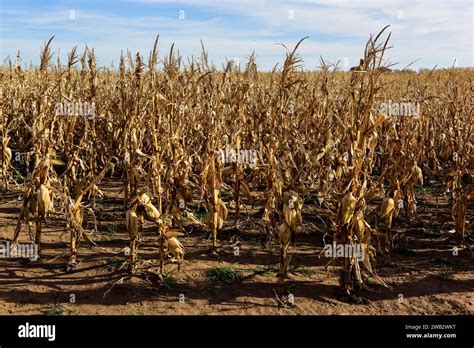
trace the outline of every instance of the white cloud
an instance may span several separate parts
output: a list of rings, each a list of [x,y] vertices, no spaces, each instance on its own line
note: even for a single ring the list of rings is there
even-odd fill
[[[375,33],[387,24],[391,24],[393,50],[387,52],[392,61],[399,61],[401,66],[419,58],[418,66],[450,66],[455,56],[461,66],[473,66],[472,40],[472,3],[468,1],[442,1],[436,2],[421,0],[410,1],[400,0],[373,1],[345,0],[271,1],[259,0],[223,1],[199,0],[199,7],[205,8],[210,14],[207,18],[197,18],[187,15],[185,20],[158,15],[153,9],[156,3],[177,3],[185,6],[197,6],[195,1],[187,0],[168,1],[154,0],[142,0],[136,5],[143,9],[144,16],[121,16],[95,12],[91,10],[76,10],[76,19],[70,21],[68,9],[60,9],[38,12],[33,16],[25,11],[4,9],[2,16],[2,34],[1,57],[12,56],[20,49],[27,60],[38,58],[40,46],[47,36],[39,40],[36,33],[34,39],[16,35],[16,28],[39,29],[42,35],[57,34],[53,44],[54,49],[60,48],[63,54],[74,46],[83,47],[85,42],[94,48],[101,64],[108,64],[113,60],[118,61],[121,48],[148,53],[156,35],[160,34],[160,48],[166,53],[173,42],[183,56],[199,55],[201,38],[213,59],[218,63],[226,58],[237,57],[242,61],[254,50],[257,55],[257,61],[264,69],[271,69],[276,62],[282,62],[285,52],[276,42],[284,42],[290,46],[296,43],[303,36],[311,36],[302,45],[299,51],[308,68],[316,68],[321,54],[324,58],[335,61],[348,57],[350,65],[356,64],[370,33]],[[294,14],[294,20],[288,17],[290,9]],[[245,23],[240,23],[240,18],[245,19]],[[400,10],[403,18],[398,18]]]

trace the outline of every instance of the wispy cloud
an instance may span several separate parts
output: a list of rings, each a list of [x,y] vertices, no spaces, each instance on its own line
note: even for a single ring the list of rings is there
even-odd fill
[[[403,66],[418,58],[417,66],[450,66],[455,58],[460,66],[473,66],[472,2],[468,0],[463,1],[391,0],[380,1],[338,0],[275,1],[255,0],[222,0],[179,0],[171,1],[153,0],[123,1],[119,4],[111,1],[68,1],[61,4],[46,2],[3,0],[1,12],[1,58],[14,57],[19,49],[22,53],[23,61],[37,63],[41,44],[51,36],[56,35],[53,48],[59,49],[63,56],[74,46],[84,47],[85,43],[94,48],[101,64],[107,65],[113,60],[117,61],[122,49],[148,53],[157,34],[160,34],[160,48],[167,51],[173,42],[184,56],[199,55],[201,38],[210,54],[210,58],[219,63],[228,58],[238,57],[242,61],[254,50],[257,54],[257,61],[262,68],[270,69],[284,58],[284,49],[274,43],[281,42],[292,45],[304,36],[311,36],[301,47],[300,52],[308,69],[316,68],[320,56],[333,61],[345,59],[349,66],[358,61],[369,34],[376,32],[387,24],[391,25],[393,49],[388,54],[391,61],[398,62]],[[74,11],[73,19],[70,15],[70,11]]]

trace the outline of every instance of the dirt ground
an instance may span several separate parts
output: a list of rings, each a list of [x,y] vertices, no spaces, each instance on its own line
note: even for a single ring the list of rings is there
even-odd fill
[[[378,255],[374,264],[377,272],[394,290],[374,285],[359,294],[365,300],[358,304],[346,303],[338,296],[338,281],[339,267],[331,268],[329,276],[324,267],[329,260],[320,253],[323,249],[323,235],[327,221],[325,211],[312,196],[305,197],[302,232],[297,236],[287,283],[295,304],[288,308],[280,308],[272,290],[277,289],[276,278],[279,248],[277,240],[265,247],[259,222],[264,201],[255,200],[255,208],[245,206],[238,221],[231,216],[220,235],[220,246],[216,252],[211,250],[207,231],[195,229],[181,239],[187,253],[180,270],[168,260],[165,266],[166,276],[161,280],[158,275],[159,264],[158,244],[152,225],[147,225],[141,239],[138,274],[129,279],[124,248],[128,247],[128,235],[125,228],[118,182],[105,181],[102,186],[106,197],[98,203],[96,214],[99,225],[98,231],[92,237],[103,249],[81,242],[79,250],[80,265],[75,272],[65,273],[65,266],[69,253],[68,245],[69,237],[64,228],[65,222],[61,216],[53,216],[45,227],[42,236],[42,258],[37,262],[14,259],[0,259],[0,314],[15,314],[83,315],[87,314],[136,315],[193,315],[197,314],[262,315],[294,314],[321,315],[474,314],[474,286],[473,257],[468,250],[460,250],[457,256],[453,249],[456,245],[449,237],[448,231],[454,228],[449,204],[437,185],[417,194],[419,220],[400,217],[395,221],[394,231],[401,232],[397,249],[390,257]],[[19,187],[0,192],[0,244],[11,240],[18,216],[22,191]],[[235,279],[215,280],[210,273],[218,268],[225,268]],[[27,227],[23,224],[20,243],[31,243]],[[467,232],[472,234],[472,205],[468,209]]]

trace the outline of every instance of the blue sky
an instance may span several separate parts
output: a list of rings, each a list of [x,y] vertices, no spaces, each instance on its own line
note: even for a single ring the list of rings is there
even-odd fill
[[[67,52],[75,46],[82,50],[87,45],[94,48],[100,66],[109,66],[113,60],[116,65],[122,50],[130,49],[132,53],[141,52],[147,55],[153,45],[156,35],[160,35],[159,48],[161,57],[168,52],[173,42],[183,57],[199,56],[202,40],[213,62],[219,67],[227,59],[238,59],[243,66],[248,55],[256,51],[258,67],[266,71],[284,60],[285,48],[275,44],[283,42],[289,47],[305,36],[310,36],[299,49],[306,69],[315,69],[318,65],[320,56],[332,62],[341,61],[341,66],[347,68],[357,64],[370,33],[375,33],[387,24],[391,25],[393,47],[387,55],[391,62],[399,62],[397,67],[401,68],[419,58],[414,67],[452,66],[455,58],[457,66],[473,66],[473,0],[295,0],[291,1],[275,0],[181,0],[173,1],[151,0],[71,0],[64,1],[0,0],[1,21],[0,26],[0,57],[3,61],[8,56],[15,58],[17,50],[21,51],[22,65],[31,62],[38,65],[40,48],[45,41],[54,34],[53,49],[65,62]]]

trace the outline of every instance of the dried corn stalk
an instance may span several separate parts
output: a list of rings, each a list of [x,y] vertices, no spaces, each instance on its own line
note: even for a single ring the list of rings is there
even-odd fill
[[[294,238],[297,231],[298,227],[302,225],[302,213],[303,201],[296,192],[290,190],[283,193],[281,200],[282,208],[281,214],[282,216],[282,220],[279,228],[280,246],[280,252],[278,281],[281,286],[283,286],[287,268],[289,264],[291,257],[288,253],[290,245],[294,244]]]

